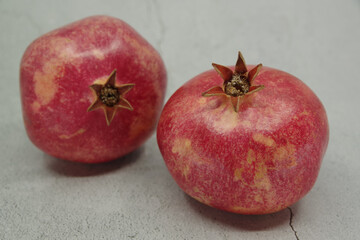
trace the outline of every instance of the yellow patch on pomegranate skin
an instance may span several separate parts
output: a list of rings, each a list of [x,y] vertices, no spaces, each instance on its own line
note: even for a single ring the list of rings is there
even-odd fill
[[[238,113],[235,112],[232,108],[232,106],[229,107],[228,104],[222,104],[222,105],[215,109],[214,110],[213,116],[217,116],[212,119],[213,120],[212,124],[213,128],[217,130],[219,132],[223,132],[225,133],[231,131],[239,125],[239,120]]]
[[[58,137],[61,139],[69,139],[76,136],[84,133],[85,131],[86,130],[82,128],[80,129],[74,133],[69,135],[67,135],[63,134]]]
[[[81,59],[77,58],[75,62],[74,60],[76,57],[75,49],[72,47],[72,43],[69,39],[60,37],[56,37],[48,36],[48,38],[44,38],[35,43],[33,47],[33,56],[29,56],[27,60],[28,64],[36,59],[38,62],[43,64],[41,69],[37,70],[33,75],[34,89],[37,99],[40,105],[46,105],[50,103],[53,98],[54,98],[58,88],[57,80],[62,78],[64,76],[65,64],[71,64],[76,65],[81,64]],[[42,45],[46,43],[46,49],[44,49]]]
[[[58,87],[56,81],[55,83],[55,78],[60,77],[63,73],[64,67],[63,69],[62,63],[58,62],[55,60],[46,63],[42,70],[43,71],[36,71],[33,78],[34,80],[34,88],[37,99],[41,105],[47,105],[54,97],[56,93]]]
[[[185,165],[182,170],[182,172],[183,176],[187,179],[188,175],[190,171],[190,169],[189,165]]]
[[[241,181],[241,185],[242,184],[246,186],[248,186],[248,183],[243,179],[242,174],[244,171],[244,169],[242,168],[237,168],[237,170],[236,168],[234,172],[234,176],[233,180],[236,181]]]
[[[151,72],[155,79],[157,79],[159,76],[159,71],[160,67],[158,61],[155,60],[155,59],[149,58],[152,60],[146,64],[146,67],[147,65],[146,70],[147,68],[149,72]]]
[[[258,190],[255,189],[252,194],[249,195],[243,199],[242,198],[241,204],[233,206],[231,209],[238,213],[249,214],[254,214],[254,212],[268,213],[273,212],[276,210],[272,209],[277,200],[277,196],[275,191],[271,188],[268,190],[259,188]]]
[[[274,161],[284,162],[288,162],[287,167],[292,167],[296,165],[297,164],[296,161],[294,154],[296,150],[296,149],[295,145],[288,143],[286,145],[277,147],[277,148],[274,153],[273,160],[274,158]]]
[[[247,154],[247,162],[250,164],[252,164],[254,161],[255,163],[256,157],[254,150],[250,149],[249,150]]]
[[[151,77],[155,80],[153,82],[152,80],[153,89],[156,94],[159,98],[159,101],[161,98],[159,97],[164,95],[163,94],[161,90],[163,88],[161,84],[161,81],[158,81],[159,78],[160,66],[157,60],[156,62],[155,59],[153,59],[149,62],[149,66],[147,66],[151,69],[149,70],[151,74],[146,74],[149,76],[153,76]]]
[[[209,206],[211,206],[211,199],[210,201],[207,197],[203,196],[191,196],[198,201],[203,203]]]
[[[255,185],[258,189],[264,189],[268,191],[269,191],[272,185],[271,184],[270,180],[268,176],[264,176],[260,178],[257,178],[256,176]]]
[[[172,152],[177,154],[180,155],[181,160],[175,161],[174,162],[176,166],[177,171],[181,173],[185,178],[186,180],[190,170],[191,170],[189,165],[191,164],[190,161],[193,160],[193,157],[189,157],[193,154],[192,152],[191,141],[188,139],[184,138],[182,139],[177,139],[175,140],[172,148]]]
[[[133,51],[133,54],[137,55],[138,60],[137,64],[141,65],[141,69],[145,69],[148,72],[155,76],[155,78],[158,78],[159,70],[160,67],[158,62],[158,55],[155,49],[149,48],[149,46],[133,38],[126,34],[122,34],[123,40],[132,47]]]
[[[258,194],[254,196],[254,200],[259,203],[263,203],[263,197],[259,194]]]
[[[252,126],[250,121],[246,120],[245,120],[240,123],[246,128],[250,128]]]
[[[146,63],[146,62],[142,60],[147,59],[151,59],[153,56],[153,50],[142,44],[137,40],[133,38],[131,38],[127,35],[123,35],[124,39],[129,45],[131,45],[134,50],[134,52],[138,57],[139,60],[140,58],[140,64],[145,68],[147,68]]]
[[[235,168],[234,175],[234,180],[237,181],[242,180],[242,173],[244,170],[245,169],[238,168],[236,170]]]
[[[253,136],[253,140],[266,146],[269,147],[275,146],[276,144],[274,140],[272,138],[264,136],[264,135],[259,133],[255,133]]]
[[[203,98],[199,98],[198,103],[202,105],[206,103],[206,98],[202,97]]]
[[[305,110],[299,114],[301,115],[300,116],[304,115],[307,116],[311,114],[307,111]]]
[[[231,209],[232,213],[233,212],[244,214],[251,214],[260,210],[258,207],[251,207],[237,206],[233,206]]]
[[[191,153],[191,141],[188,139],[176,139],[174,142],[172,149],[172,152],[175,153],[180,154],[178,155],[184,156],[189,155],[187,154]]]
[[[41,107],[40,103],[38,101],[34,101],[31,105],[31,107],[34,113],[38,113]]]
[[[269,191],[272,186],[268,175],[267,174],[267,167],[264,162],[257,162],[256,165],[255,173],[254,178],[254,186],[258,189]]]
[[[93,52],[92,53],[97,59],[102,60],[106,57],[105,56],[102,51],[98,50],[99,49],[95,49],[91,51]]]
[[[190,189],[189,188],[190,192],[186,192],[195,199],[198,200],[198,201],[208,205],[211,206],[212,199],[213,199],[212,197],[205,194],[198,186],[194,186],[194,187]],[[192,192],[192,194],[190,194],[188,193]]]

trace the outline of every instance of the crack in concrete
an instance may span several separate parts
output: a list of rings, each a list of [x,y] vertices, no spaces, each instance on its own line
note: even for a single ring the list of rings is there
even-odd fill
[[[160,5],[158,1],[156,0],[152,0],[155,10],[158,13],[155,13],[157,21],[159,25],[160,29],[160,36],[157,42],[158,50],[161,55],[162,55],[162,48],[163,42],[165,35],[166,27],[165,29],[165,24],[163,20],[160,8]]]
[[[290,213],[290,218],[289,225],[294,233],[295,236],[297,240],[299,240],[299,238],[297,234],[297,232],[294,228],[292,224],[293,219],[294,215],[291,208],[289,207],[287,207]]]
[[[131,235],[126,236],[131,239],[134,239],[138,234],[138,232],[136,232],[136,233],[132,235]]]

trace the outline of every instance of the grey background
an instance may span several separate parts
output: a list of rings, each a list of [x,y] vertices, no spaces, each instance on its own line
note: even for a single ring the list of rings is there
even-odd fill
[[[97,165],[85,165],[66,162],[47,155],[34,147],[27,137],[23,126],[20,104],[18,74],[21,56],[28,44],[37,37],[53,29],[90,15],[107,14],[126,20],[161,53],[168,70],[167,100],[179,86],[197,74],[211,68],[211,61],[227,65],[234,64],[237,51],[242,51],[248,63],[259,63],[284,70],[303,80],[321,99],[327,111],[330,125],[330,141],[317,182],[309,194],[291,207],[293,214],[292,225],[299,239],[359,239],[360,207],[359,173],[360,169],[359,124],[360,56],[360,2],[356,0],[320,1],[161,1],[76,1],[72,0],[54,1],[24,0],[20,1],[0,0],[0,235],[0,239],[296,239],[295,233],[290,226],[290,210],[286,209],[278,213],[261,216],[243,216],[220,211],[203,205],[185,195],[177,186],[166,169],[156,143],[155,134],[138,150],[123,158],[110,163]]]

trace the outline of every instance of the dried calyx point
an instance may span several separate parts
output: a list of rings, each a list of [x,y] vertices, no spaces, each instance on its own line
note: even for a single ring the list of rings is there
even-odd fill
[[[222,87],[218,86],[213,87],[204,92],[202,96],[206,97],[224,95],[229,96],[232,104],[234,108],[235,112],[238,112],[241,98],[247,95],[251,94],[260,90],[264,88],[264,85],[252,86],[253,81],[258,74],[263,64],[259,64],[248,72],[245,61],[240,51],[238,53],[238,58],[235,66],[235,70],[233,71],[227,67],[217,64],[213,63],[212,65],[219,75],[223,78],[224,82]]]
[[[108,84],[103,87],[102,88],[100,92],[100,96],[99,96],[102,102],[106,105],[110,107],[113,107],[115,104],[119,102],[119,93],[117,89],[118,88],[113,87],[109,84]]]
[[[125,84],[118,86],[115,85],[116,79],[116,68],[109,76],[104,84],[92,84],[90,87],[94,93],[96,98],[94,102],[90,106],[87,111],[89,112],[99,108],[102,108],[104,111],[107,124],[109,126],[114,117],[116,112],[120,108],[124,108],[132,111],[134,109],[129,102],[123,97],[127,92],[133,88],[135,84]]]
[[[235,72],[232,77],[231,80],[226,81],[225,80],[223,85],[224,89],[224,92],[228,95],[235,97],[239,96],[244,95],[248,92],[249,92],[250,86],[250,84],[247,79],[247,76],[239,74]]]

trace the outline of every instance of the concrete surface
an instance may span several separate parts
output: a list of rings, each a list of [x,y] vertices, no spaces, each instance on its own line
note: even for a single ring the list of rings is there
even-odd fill
[[[360,4],[359,0],[317,1],[166,1],[80,1],[0,0],[0,200],[0,239],[238,239],[359,239],[360,207],[360,146],[359,122],[360,82]],[[327,110],[330,126],[330,141],[316,185],[308,195],[290,208],[274,214],[259,216],[243,216],[220,211],[203,205],[185,195],[172,179],[165,166],[157,146],[155,135],[138,150],[122,159],[110,163],[92,166],[65,162],[49,156],[34,147],[27,137],[23,125],[20,105],[18,75],[20,58],[27,45],[37,37],[53,29],[93,14],[108,14],[125,20],[159,50],[167,66],[169,80],[167,98],[186,81],[200,72],[211,68],[211,62],[233,65],[237,50],[242,51],[248,63],[259,63],[284,70],[302,79],[319,97]]]

